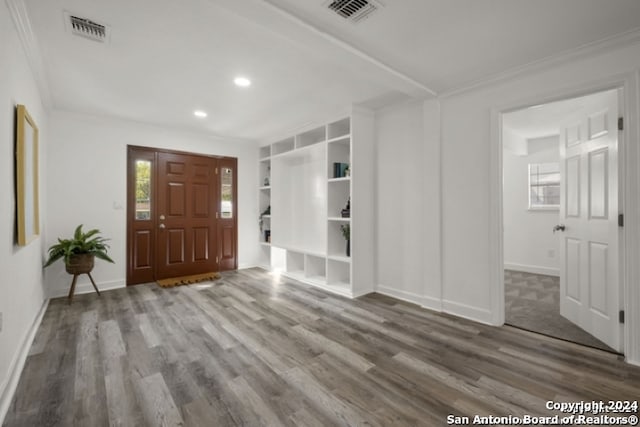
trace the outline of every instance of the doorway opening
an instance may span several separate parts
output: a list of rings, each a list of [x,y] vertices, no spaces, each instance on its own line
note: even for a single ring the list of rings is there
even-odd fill
[[[502,115],[503,217],[503,240],[505,300],[505,323],[516,327],[612,352],[622,352],[622,328],[617,317],[622,305],[621,267],[622,253],[618,214],[622,206],[619,196],[618,122],[620,90],[614,89],[508,112]]]
[[[128,146],[127,199],[127,285],[152,282],[157,280],[204,274],[237,269],[237,159],[142,147]]]

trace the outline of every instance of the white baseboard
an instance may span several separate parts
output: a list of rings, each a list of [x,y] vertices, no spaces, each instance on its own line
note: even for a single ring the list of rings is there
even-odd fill
[[[423,296],[423,307],[427,309],[439,312],[443,312],[443,306],[442,299],[428,296]]]
[[[443,311],[447,313],[481,323],[491,325],[493,325],[491,311],[487,309],[483,309],[456,302],[444,300],[442,302]]]
[[[105,282],[97,282],[96,285],[100,291],[105,291],[109,290],[122,288],[126,287],[126,283],[124,279],[120,280]],[[77,283],[74,295],[84,294],[96,292],[90,282],[86,283]],[[71,275],[69,283],[66,288],[55,288],[50,291],[50,298],[55,298],[60,297],[67,296],[69,292],[71,281]]]
[[[433,297],[420,295],[416,293],[396,289],[380,285],[378,285],[375,291],[376,292],[407,302],[417,304],[426,309],[438,312],[442,312],[443,308],[441,299]]]
[[[396,289],[380,285],[379,284],[376,288],[375,292],[395,298],[404,301],[422,306],[424,301],[424,297],[416,293]]]
[[[10,366],[7,380],[0,386],[0,425],[2,425],[7,414],[18,384],[19,380],[36,333],[40,325],[49,303],[49,299],[45,299],[31,326],[23,340],[21,345],[16,353]]]
[[[256,264],[243,263],[238,265],[238,270],[253,268],[260,266]]]
[[[529,273],[536,274],[546,275],[560,277],[560,272],[558,268],[553,268],[537,266],[525,265],[514,263],[508,263],[504,262],[504,269],[517,271]]]

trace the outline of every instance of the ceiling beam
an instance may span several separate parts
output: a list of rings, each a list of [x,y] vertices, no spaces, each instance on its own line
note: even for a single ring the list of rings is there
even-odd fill
[[[247,0],[243,1],[231,0],[216,0],[215,5],[223,7],[250,21],[271,31],[292,42],[310,49],[316,49],[319,54],[329,55],[338,62],[342,59],[350,63],[356,63],[359,72],[365,71],[383,81],[392,89],[398,90],[412,97],[419,98],[432,98],[438,96],[435,91],[393,67],[375,58],[305,20],[277,6],[268,0]]]

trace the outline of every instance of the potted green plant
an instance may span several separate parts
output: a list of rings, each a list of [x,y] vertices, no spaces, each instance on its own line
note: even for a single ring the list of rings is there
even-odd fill
[[[342,233],[342,234],[346,241],[346,256],[350,258],[350,224],[344,224],[340,226]]]
[[[68,239],[58,239],[58,243],[50,247],[48,251],[49,257],[43,267],[47,267],[51,265],[59,259],[64,259],[66,270],[69,274],[77,275],[90,273],[94,265],[94,258],[98,258],[113,263],[115,262],[107,255],[108,246],[106,243],[107,239],[99,236],[100,230],[93,229],[83,233],[82,224],[76,228],[72,238]]]

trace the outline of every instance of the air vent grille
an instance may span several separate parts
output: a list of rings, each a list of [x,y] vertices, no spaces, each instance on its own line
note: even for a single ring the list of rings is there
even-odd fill
[[[379,3],[374,2],[371,0],[335,0],[328,2],[327,7],[342,17],[346,19],[357,23],[369,17],[374,12],[378,10],[380,6]]]
[[[70,23],[70,27],[73,34],[88,38],[95,41],[104,42],[107,37],[107,28],[103,25],[97,23],[87,19],[69,15]]]

